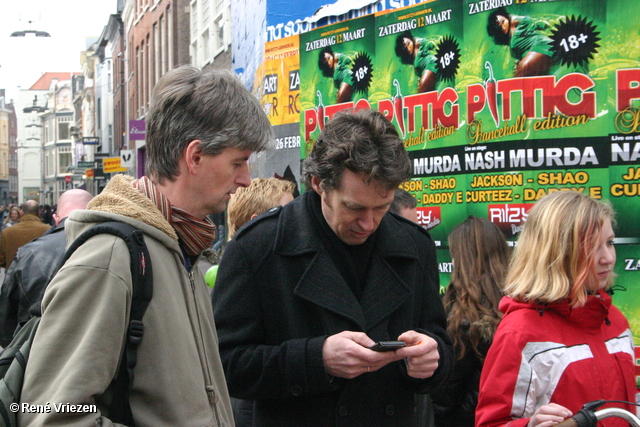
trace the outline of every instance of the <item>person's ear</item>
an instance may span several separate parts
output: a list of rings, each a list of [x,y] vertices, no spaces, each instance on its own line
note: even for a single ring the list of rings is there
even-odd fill
[[[197,167],[201,164],[203,155],[202,150],[200,145],[202,141],[198,140],[194,140],[189,143],[185,149],[184,153],[184,157],[186,165],[190,174],[195,175]]]
[[[250,220],[258,216],[258,214],[253,214],[250,216]]]
[[[311,184],[313,189],[320,195],[324,192],[321,180],[317,177],[313,176],[311,178]]]

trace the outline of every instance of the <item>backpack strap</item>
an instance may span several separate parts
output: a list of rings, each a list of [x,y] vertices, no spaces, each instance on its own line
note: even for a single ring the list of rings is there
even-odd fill
[[[134,369],[137,363],[137,348],[143,337],[144,329],[142,318],[152,298],[153,290],[151,258],[145,244],[143,232],[128,224],[116,221],[109,221],[94,226],[83,233],[76,239],[66,251],[62,264],[68,259],[75,250],[93,236],[100,234],[111,234],[122,238],[126,243],[130,254],[133,289],[130,318],[125,345],[125,350],[118,374],[114,381],[114,391],[108,417],[113,421],[131,426],[135,425],[129,403],[129,398],[134,376]]]

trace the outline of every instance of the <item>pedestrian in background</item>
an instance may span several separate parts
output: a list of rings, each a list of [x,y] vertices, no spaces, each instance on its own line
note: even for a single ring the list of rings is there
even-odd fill
[[[8,214],[10,209],[16,205],[10,203],[5,206],[1,206],[1,221],[3,224]]]
[[[248,187],[240,188],[231,196],[227,210],[227,222],[229,229],[229,240],[233,237],[239,228],[252,219],[272,208],[285,205],[294,199],[293,195],[295,184],[286,180],[270,177],[272,178],[254,178]],[[235,421],[238,426],[253,426],[253,402],[240,399],[231,398],[233,412]],[[218,265],[214,265],[208,272],[215,270],[214,281],[217,274]],[[213,282],[208,284],[213,287]]]
[[[482,366],[502,314],[498,309],[510,255],[509,247],[503,234],[497,226],[487,219],[470,215],[466,220],[454,228],[449,235],[448,241],[453,267],[451,279],[446,289],[443,301],[448,316],[447,331],[453,342],[456,350],[456,359],[452,375],[448,382],[432,394],[436,427],[474,427],[475,411],[477,403]]]
[[[10,208],[6,217],[3,224],[2,229],[4,229],[13,225],[17,224],[20,220],[21,216],[21,212],[19,207],[15,207]]]
[[[92,198],[90,193],[81,189],[75,189],[64,192],[60,197],[58,202],[59,210],[52,216],[57,224],[41,236],[19,248],[11,264],[7,270],[0,291],[0,345],[5,346],[9,344],[20,326],[34,314],[40,315],[40,305],[45,288],[57,271],[65,252],[67,242],[64,225],[66,218],[71,211],[77,209],[84,209]]]
[[[41,210],[40,216],[43,223],[53,226],[55,225],[55,221],[53,217],[54,210],[51,205],[46,204],[41,206],[40,210]]]
[[[8,268],[12,261],[15,254],[19,248],[34,239],[39,237],[52,227],[43,223],[39,216],[40,211],[38,202],[29,199],[20,206],[20,219],[18,223],[10,227],[4,229],[0,234],[0,267]]]
[[[252,179],[251,183],[248,187],[240,188],[232,195],[227,209],[229,233],[229,240],[233,237],[238,229],[247,222],[271,208],[278,206],[283,206],[294,199],[293,194],[296,185],[292,182],[272,177],[273,178],[258,178]]]
[[[239,188],[231,197],[227,209],[227,223],[229,231],[228,240],[232,238],[240,227],[250,220],[271,208],[284,205],[293,199],[293,193],[295,189],[295,184],[287,180],[271,177],[273,178],[257,178],[253,179],[248,187]],[[210,287],[214,287],[216,279],[219,261],[214,260],[214,264],[207,271],[205,278]]]
[[[499,307],[504,314],[496,332],[482,371],[476,421],[478,427],[499,426],[520,427],[551,426],[578,412],[584,404],[595,400],[635,402],[636,397],[634,345],[628,321],[613,304],[609,292],[613,283],[616,254],[614,243],[614,211],[608,201],[597,201],[579,192],[559,191],[543,197],[530,210],[517,244],[505,282],[504,294]],[[627,421],[613,418],[598,422],[603,426],[629,426]],[[623,403],[606,403],[605,407],[617,406],[633,412],[634,406]]]
[[[396,188],[394,194],[394,199],[390,206],[389,211],[397,214],[415,223],[418,223],[417,202],[416,198],[412,194],[405,190],[400,188]]]

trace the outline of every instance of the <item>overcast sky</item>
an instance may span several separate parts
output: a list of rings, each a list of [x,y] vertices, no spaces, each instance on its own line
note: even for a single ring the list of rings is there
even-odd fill
[[[25,89],[36,82],[44,72],[65,72],[80,71],[80,52],[86,49],[86,37],[99,37],[111,14],[116,13],[117,0],[0,0],[0,75],[0,88],[6,89],[8,99],[15,98],[18,85]],[[12,32],[29,29],[45,31],[51,34],[50,38],[39,37],[29,34],[25,37],[15,38],[9,37]]]

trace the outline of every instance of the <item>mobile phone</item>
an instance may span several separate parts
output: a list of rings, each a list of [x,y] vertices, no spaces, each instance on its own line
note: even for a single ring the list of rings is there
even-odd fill
[[[394,351],[407,345],[404,341],[379,341],[369,348],[374,351],[378,351],[382,352],[387,351]]]

